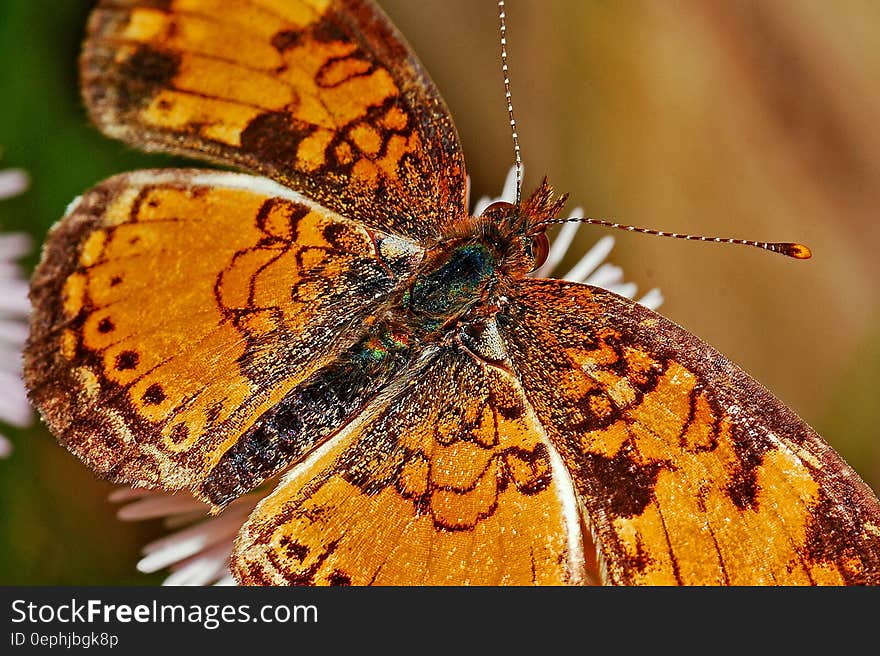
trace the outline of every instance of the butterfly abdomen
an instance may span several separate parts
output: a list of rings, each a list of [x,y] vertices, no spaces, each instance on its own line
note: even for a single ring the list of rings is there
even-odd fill
[[[276,405],[262,415],[220,459],[200,488],[201,495],[216,506],[223,506],[252,489],[287,466],[298,461],[314,448],[340,430],[412,362],[413,355],[408,336],[404,331],[379,324],[337,358],[298,384]]]

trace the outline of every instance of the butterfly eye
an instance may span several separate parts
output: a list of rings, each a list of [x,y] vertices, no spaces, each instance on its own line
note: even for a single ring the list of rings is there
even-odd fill
[[[498,220],[513,214],[515,210],[515,206],[509,202],[503,201],[495,201],[485,208],[481,214],[482,217],[489,217]]]
[[[545,232],[541,232],[531,237],[531,252],[534,258],[534,264],[532,272],[542,266],[548,257],[549,249],[549,240]]]

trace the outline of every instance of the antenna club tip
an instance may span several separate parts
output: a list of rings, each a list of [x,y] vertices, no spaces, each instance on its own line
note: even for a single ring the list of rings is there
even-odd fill
[[[811,250],[805,245],[797,243],[785,243],[780,244],[781,248],[780,252],[796,259],[809,259],[813,256]]]

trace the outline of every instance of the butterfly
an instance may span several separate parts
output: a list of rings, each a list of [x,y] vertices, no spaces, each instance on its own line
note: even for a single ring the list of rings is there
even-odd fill
[[[467,216],[465,163],[452,118],[432,81],[389,19],[369,0],[100,0],[90,19],[81,64],[83,94],[92,119],[104,133],[143,149],[184,155],[245,171],[181,169],[136,171],[112,177],[81,195],[50,233],[32,281],[33,321],[25,355],[25,377],[33,401],[60,442],[104,478],[134,486],[190,491],[219,512],[242,494],[281,477],[275,488],[256,506],[239,533],[229,566],[242,584],[880,584],[880,501],[835,451],[785,405],[715,350],[669,320],[621,296],[590,285],[526,277],[546,257],[547,230],[565,203],[546,182],[521,203],[496,202],[477,217]]]

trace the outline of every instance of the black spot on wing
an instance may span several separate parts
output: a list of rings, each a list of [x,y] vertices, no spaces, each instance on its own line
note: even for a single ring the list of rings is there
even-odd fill
[[[771,447],[765,436],[754,433],[738,425],[732,426],[733,436],[731,441],[738,458],[738,466],[732,475],[731,480],[727,487],[727,491],[734,504],[741,510],[750,509],[757,511],[759,487],[757,480],[757,469],[762,463],[765,454]]]
[[[347,574],[339,570],[334,570],[328,578],[328,582],[333,586],[349,586],[352,584],[351,577]]]
[[[263,162],[277,168],[291,167],[297,160],[297,153],[301,142],[315,131],[315,126],[293,119],[286,111],[269,112],[256,116],[243,131],[240,138],[242,150],[252,153]]]
[[[612,457],[589,453],[580,457],[577,475],[573,477],[577,483],[592,482],[595,488],[585,492],[600,500],[615,517],[632,517],[641,515],[654,496],[655,485],[660,471],[671,468],[671,463],[657,462],[639,465],[633,447],[628,442]]]
[[[302,42],[303,36],[303,32],[294,30],[281,30],[272,37],[271,42],[272,46],[282,53],[297,46]]]
[[[142,397],[143,402],[150,405],[157,405],[162,403],[166,399],[166,395],[161,385],[157,383],[149,386],[145,391]]]
[[[119,66],[117,82],[119,86],[120,102],[125,106],[130,107],[141,106],[147,103],[161,90],[170,87],[179,70],[181,60],[178,54],[159,50],[147,45],[141,45],[132,55]]]
[[[115,361],[115,368],[120,371],[135,369],[139,363],[139,353],[129,350],[128,351],[124,351],[118,354]]]
[[[310,27],[310,34],[314,40],[322,43],[341,42],[351,41],[350,37],[342,30],[338,24],[325,19],[322,19]]]

